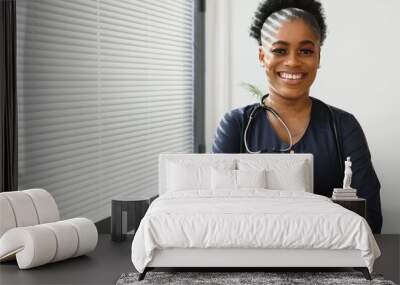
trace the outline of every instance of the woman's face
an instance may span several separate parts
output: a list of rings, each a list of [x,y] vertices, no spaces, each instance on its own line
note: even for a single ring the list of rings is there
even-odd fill
[[[319,38],[306,22],[300,19],[290,21],[285,21],[281,23],[274,35],[271,35],[269,41],[263,41],[263,46],[259,51],[259,60],[263,64],[269,84],[270,93],[273,93],[286,99],[298,99],[304,96],[308,96],[309,90],[315,79],[320,60],[320,51]]]

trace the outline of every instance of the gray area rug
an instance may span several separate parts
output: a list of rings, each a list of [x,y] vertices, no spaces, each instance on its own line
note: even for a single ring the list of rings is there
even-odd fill
[[[275,285],[280,284],[284,285],[311,284],[331,285],[364,284],[395,285],[393,281],[384,280],[381,275],[372,275],[373,281],[366,280],[361,272],[148,272],[144,280],[138,281],[139,273],[134,273],[122,274],[116,284],[118,285],[155,284],[160,285],[169,284],[174,285],[197,284],[229,285],[236,284],[262,284]]]

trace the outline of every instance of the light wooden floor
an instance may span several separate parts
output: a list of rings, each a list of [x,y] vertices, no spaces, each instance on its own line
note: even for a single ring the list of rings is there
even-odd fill
[[[99,237],[99,242],[95,251],[88,255],[28,270],[19,270],[15,262],[9,262],[0,265],[0,285],[19,284],[115,284],[121,274],[125,272],[133,272],[134,268],[131,262],[130,255],[130,251],[132,236],[123,242],[118,243],[112,242],[109,234],[101,234]],[[385,278],[393,281],[399,284],[400,274],[400,235],[377,235],[376,239],[382,252],[382,256],[375,262],[374,272],[384,274]],[[309,271],[316,271],[311,269]]]

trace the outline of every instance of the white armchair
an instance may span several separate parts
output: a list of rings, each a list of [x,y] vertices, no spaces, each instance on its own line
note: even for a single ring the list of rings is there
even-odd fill
[[[55,201],[49,192],[43,189],[29,189],[31,190],[8,192],[0,193],[0,262],[16,259],[20,269],[26,269],[78,256],[83,255],[95,249],[98,239],[98,235],[97,230],[93,222],[85,218],[77,218],[61,221],[59,221],[59,212]]]

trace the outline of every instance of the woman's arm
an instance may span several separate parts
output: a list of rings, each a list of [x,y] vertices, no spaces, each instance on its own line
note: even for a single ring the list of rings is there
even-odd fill
[[[367,205],[367,220],[371,228],[374,233],[380,233],[382,226],[382,219],[380,195],[380,184],[371,161],[371,157],[366,138],[362,129],[359,123],[354,116],[348,113],[343,113],[340,122],[342,134],[344,157],[351,156],[353,174],[351,187],[355,188],[359,197],[366,199]]]
[[[241,138],[243,119],[243,109],[237,109],[227,112],[222,118],[216,131],[212,148],[212,153],[240,153]]]

